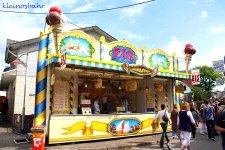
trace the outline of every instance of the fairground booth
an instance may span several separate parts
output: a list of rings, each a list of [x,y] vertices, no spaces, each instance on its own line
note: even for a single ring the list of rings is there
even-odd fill
[[[184,79],[190,79],[190,74],[178,72],[178,60],[174,55],[170,56],[161,49],[147,50],[144,45],[141,49],[124,40],[107,43],[104,36],[98,40],[80,30],[76,30],[65,32],[59,32],[60,28],[55,29],[53,24],[46,33],[41,33],[40,37],[37,76],[36,96],[35,117],[35,126],[45,126],[48,139],[50,144],[59,143],[100,139],[105,139],[156,133],[162,131],[159,125],[159,120],[153,125],[153,119],[157,111],[161,110],[160,105],[165,103],[169,112],[171,111],[175,100],[175,80]],[[93,105],[95,97],[99,97],[99,102],[100,114],[93,114]],[[177,86],[177,90],[182,87]]]

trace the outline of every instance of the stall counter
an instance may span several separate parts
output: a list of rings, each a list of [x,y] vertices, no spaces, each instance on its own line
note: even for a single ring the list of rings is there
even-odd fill
[[[152,124],[155,113],[132,113],[128,114],[107,114],[79,115],[51,115],[50,119],[49,138],[49,144],[59,143],[94,140],[124,137],[131,136],[135,136],[147,134],[153,134],[162,132],[160,125],[160,120],[158,119],[156,124]],[[170,125],[167,131],[171,131]]]

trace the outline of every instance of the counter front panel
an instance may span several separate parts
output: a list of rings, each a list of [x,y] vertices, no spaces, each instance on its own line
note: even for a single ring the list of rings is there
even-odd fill
[[[49,137],[49,143],[51,144],[56,143],[60,143],[80,141],[84,141],[100,139],[105,139],[122,137],[139,135],[159,133],[163,131],[162,130],[159,124],[160,120],[158,118],[157,123],[153,124],[152,125],[155,114],[147,113],[149,114],[128,114],[98,115],[73,115],[51,116],[50,120]],[[170,126],[167,131],[171,131]]]

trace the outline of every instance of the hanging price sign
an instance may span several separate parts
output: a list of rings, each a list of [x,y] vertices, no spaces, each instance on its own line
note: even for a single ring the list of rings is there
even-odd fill
[[[191,71],[192,75],[192,85],[196,85],[200,84],[200,71],[198,68],[197,70],[193,70]]]

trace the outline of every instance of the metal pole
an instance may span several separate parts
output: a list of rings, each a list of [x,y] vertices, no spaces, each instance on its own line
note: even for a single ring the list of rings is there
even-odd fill
[[[26,100],[25,102],[26,98],[26,83],[27,77],[28,67],[27,62],[28,64],[28,54],[30,53],[27,53],[26,60],[25,74],[25,78],[24,91],[24,98],[22,112],[22,124],[21,131],[24,132],[24,128],[25,116],[25,104]]]

